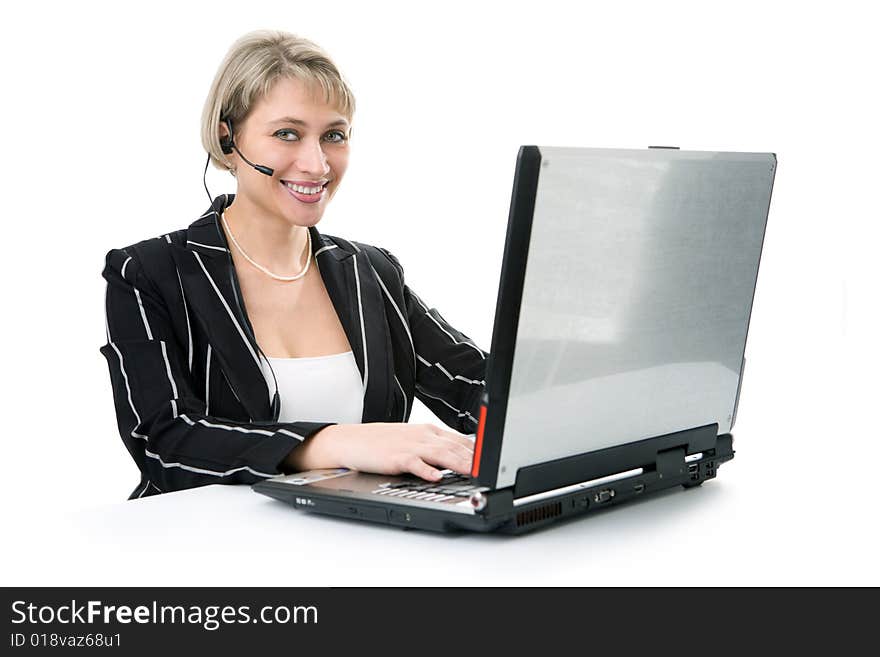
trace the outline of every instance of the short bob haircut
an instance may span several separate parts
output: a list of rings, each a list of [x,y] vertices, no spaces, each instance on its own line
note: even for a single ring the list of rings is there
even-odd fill
[[[220,66],[213,81],[202,112],[201,129],[201,141],[215,167],[228,170],[232,167],[221,150],[218,126],[221,118],[231,118],[234,127],[241,126],[256,102],[267,95],[280,78],[293,78],[306,82],[315,96],[322,90],[324,102],[334,107],[351,122],[355,109],[355,98],[348,85],[327,53],[314,43],[304,38],[282,31],[259,30],[246,34],[233,44]]]

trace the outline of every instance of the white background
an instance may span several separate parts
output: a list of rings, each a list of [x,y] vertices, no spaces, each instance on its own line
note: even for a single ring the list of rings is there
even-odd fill
[[[623,506],[581,533],[550,529],[557,559],[593,553],[603,566],[568,583],[676,583],[657,574],[665,526],[693,539],[693,566],[726,558],[710,583],[880,584],[876,471],[878,366],[878,165],[877,26],[864,3],[754,2],[595,2],[291,3],[251,2],[37,3],[4,8],[0,39],[3,71],[2,130],[2,407],[4,548],[2,584],[97,584],[105,567],[127,584],[124,548],[104,546],[100,558],[47,569],[52,550],[85,555],[93,537],[85,528],[51,532],[61,517],[118,518],[138,475],[117,434],[106,362],[97,350],[104,342],[102,265],[106,250],[184,227],[206,208],[199,129],[201,107],[215,71],[231,42],[251,29],[276,27],[311,38],[331,53],[357,96],[350,169],[319,230],[387,247],[400,258],[412,288],[488,351],[516,152],[521,144],[634,148],[666,143],[689,149],[776,152],[778,168],[747,349],[748,364],[736,430],[737,458],[685,503],[669,498],[630,514]],[[147,584],[216,584],[209,571],[168,561]],[[295,585],[304,581],[275,571],[238,583]],[[211,168],[208,183],[213,194],[234,190],[233,179]],[[518,583],[520,570],[470,583]],[[310,573],[310,584],[339,583],[330,570]],[[430,583],[417,568],[397,583]],[[422,406],[411,421],[436,421]],[[379,534],[392,548],[403,532]]]

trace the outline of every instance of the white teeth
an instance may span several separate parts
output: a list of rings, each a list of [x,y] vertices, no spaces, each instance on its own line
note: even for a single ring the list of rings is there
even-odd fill
[[[303,194],[316,194],[322,190],[324,186],[312,187],[305,187],[286,182],[284,183],[288,188]]]

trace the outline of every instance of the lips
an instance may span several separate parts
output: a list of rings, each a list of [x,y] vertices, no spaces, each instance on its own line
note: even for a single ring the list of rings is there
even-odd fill
[[[326,183],[323,185],[312,183],[304,185],[300,182],[285,181],[281,181],[282,187],[295,199],[300,202],[308,204],[313,204],[318,202],[323,199],[326,193]],[[307,188],[321,187],[320,191],[312,194],[308,194],[297,191],[293,189],[287,184],[288,182]]]

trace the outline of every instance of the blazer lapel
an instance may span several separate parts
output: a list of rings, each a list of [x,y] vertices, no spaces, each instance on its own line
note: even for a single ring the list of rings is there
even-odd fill
[[[232,201],[233,195],[224,195],[216,199],[210,210],[188,228],[186,245],[172,245],[171,249],[187,299],[203,329],[235,393],[252,420],[273,420],[268,384],[260,367],[261,358],[254,340],[252,327],[236,299],[233,283],[234,272],[225,238],[219,228],[218,213]]]
[[[388,334],[382,293],[365,253],[346,240],[324,238],[313,226],[312,231],[313,246],[319,244],[324,246],[314,249],[321,276],[350,344],[364,384],[364,395],[362,423],[388,421],[393,400],[389,384],[391,379],[389,355],[391,351],[390,338]]]

